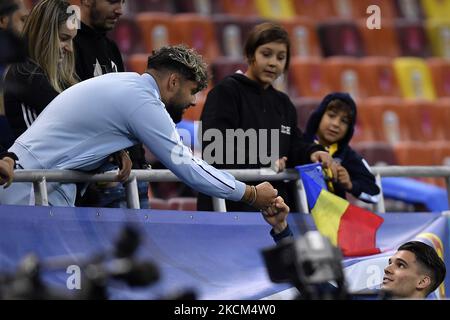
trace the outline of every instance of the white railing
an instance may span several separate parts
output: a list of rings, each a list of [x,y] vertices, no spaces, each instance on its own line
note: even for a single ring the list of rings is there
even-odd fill
[[[34,186],[36,203],[38,205],[48,206],[47,182],[75,183],[78,182],[113,182],[117,181],[116,172],[110,172],[99,174],[89,174],[76,171],[66,170],[17,170],[15,173],[14,182],[32,182]],[[450,166],[373,166],[372,170],[376,177],[377,184],[381,187],[381,177],[436,177],[445,178],[446,182],[448,200],[450,204]],[[242,170],[226,170],[241,181],[270,181],[293,180],[297,180],[297,201],[300,211],[304,212],[308,212],[308,208],[305,194],[302,182],[297,171],[293,169],[286,170],[281,173],[275,174],[271,171],[266,169],[246,169]],[[125,184],[128,207],[134,209],[140,209],[137,181],[158,182],[171,182],[180,181],[173,173],[168,170],[132,170],[129,178]],[[226,208],[224,200],[215,198],[213,202],[215,211],[224,212]],[[382,195],[379,202],[375,207],[375,212],[385,213],[384,199]]]

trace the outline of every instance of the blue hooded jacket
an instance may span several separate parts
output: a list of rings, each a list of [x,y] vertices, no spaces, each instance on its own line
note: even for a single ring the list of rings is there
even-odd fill
[[[345,199],[345,193],[348,192],[363,201],[373,203],[377,202],[380,191],[379,187],[376,185],[375,178],[371,172],[368,164],[359,154],[352,149],[349,145],[354,133],[354,129],[357,117],[357,108],[355,102],[348,93],[335,92],[327,95],[322,101],[315,111],[311,115],[307,122],[305,134],[305,139],[310,142],[316,141],[316,134],[323,116],[329,103],[333,100],[337,99],[346,103],[351,109],[353,114],[350,121],[347,133],[342,140],[338,142],[338,150],[333,154],[333,158],[341,164],[349,173],[353,186],[351,190],[346,190],[336,182],[334,186],[335,194]]]

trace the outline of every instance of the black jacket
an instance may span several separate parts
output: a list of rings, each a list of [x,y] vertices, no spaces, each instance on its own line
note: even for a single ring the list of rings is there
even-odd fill
[[[349,146],[353,134],[357,116],[357,109],[355,103],[349,94],[345,93],[331,93],[325,97],[319,106],[311,115],[306,126],[305,137],[307,141],[314,142],[316,138],[316,133],[319,127],[322,118],[330,101],[337,99],[344,101],[350,106],[353,111],[354,115],[351,119],[347,133],[342,140],[338,142],[338,150],[333,154],[333,158],[339,161],[344,168],[349,172],[353,187],[350,193],[361,200],[372,203],[378,201],[378,197],[380,190],[376,184],[374,175],[369,170],[369,166],[365,160]],[[336,184],[334,186],[336,194],[345,199],[345,191],[340,185]]]
[[[209,129],[217,129],[221,131],[224,138],[226,129],[242,129],[246,131],[250,129],[273,129],[278,131],[279,139],[275,142],[279,147],[279,154],[273,157],[279,158],[286,156],[288,160],[288,168],[300,164],[309,163],[311,153],[324,149],[320,146],[304,142],[300,131],[297,127],[297,117],[295,108],[287,95],[270,86],[265,90],[261,85],[242,74],[236,73],[224,79],[209,92],[201,115],[203,136],[204,132]],[[250,148],[248,140],[245,146],[245,159],[244,164],[230,164],[210,163],[216,167],[223,169],[253,169],[270,166],[260,157],[258,152],[256,156],[257,163],[252,163],[251,158],[256,154],[248,152]],[[255,209],[242,203],[227,201],[227,211],[255,211]],[[198,200],[198,210],[212,210],[210,198],[200,193]],[[287,184],[282,182],[274,182],[273,184],[281,196],[287,197]],[[203,157],[208,163],[207,147],[211,142],[202,141]],[[270,150],[270,138],[266,143],[268,152],[262,152],[262,156],[269,155],[276,150]],[[227,148],[223,148],[223,159],[227,159]],[[234,159],[233,163],[237,163],[236,148],[234,148]],[[258,146],[262,137],[259,134],[257,144]],[[254,181],[248,184],[261,182]],[[295,208],[291,202],[290,207]],[[270,137],[270,130],[267,135]]]
[[[98,32],[81,22],[81,27],[78,31],[77,35],[74,39],[74,43],[76,67],[77,74],[81,80],[86,80],[93,77],[113,72],[124,72],[124,67],[122,57],[116,44],[105,35],[107,34]]]
[[[106,33],[96,31],[85,24],[81,22],[81,27],[78,31],[77,35],[74,39],[76,70],[78,76],[81,80],[85,80],[108,73],[115,72],[124,72],[124,66],[121,54],[116,44],[106,36]],[[141,145],[137,145],[127,149],[130,153],[130,157],[133,163],[133,169],[143,169],[146,165],[144,151]]]
[[[49,81],[43,70],[39,66],[29,59],[26,62],[12,65],[7,72],[5,78],[4,104],[5,108],[5,114],[12,129],[16,140],[32,123],[45,108],[59,93],[51,86]]]

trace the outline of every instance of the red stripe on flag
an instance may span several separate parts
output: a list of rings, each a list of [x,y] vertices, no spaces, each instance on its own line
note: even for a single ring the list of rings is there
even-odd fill
[[[337,242],[342,251],[345,256],[359,256],[370,255],[380,253],[380,249],[376,247],[376,232],[383,222],[385,220],[372,212],[350,204],[349,206],[341,218],[338,233]]]

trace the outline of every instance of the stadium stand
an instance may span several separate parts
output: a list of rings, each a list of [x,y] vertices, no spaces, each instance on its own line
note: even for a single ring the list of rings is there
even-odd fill
[[[354,147],[372,164],[383,162],[389,164],[436,164],[449,163],[450,153],[450,128],[445,124],[450,123],[450,24],[450,0],[201,0],[126,0],[123,15],[110,35],[120,47],[128,71],[143,72],[146,67],[148,54],[164,45],[183,43],[195,48],[206,58],[212,75],[210,88],[226,76],[244,68],[243,45],[251,28],[262,21],[275,20],[284,26],[291,36],[292,57],[289,73],[276,86],[289,94],[297,110],[298,125],[302,130],[311,111],[329,91],[347,91],[358,101],[358,120],[353,140]],[[370,5],[379,6],[381,13],[381,29],[368,29],[366,19],[373,13],[366,11]],[[199,119],[208,89],[197,97],[197,106],[184,113],[184,119],[194,121]],[[152,207],[165,209],[186,207],[183,201],[170,207],[159,203],[160,199],[153,199]],[[31,7],[37,0],[25,0]],[[80,0],[70,0],[76,5]]]

